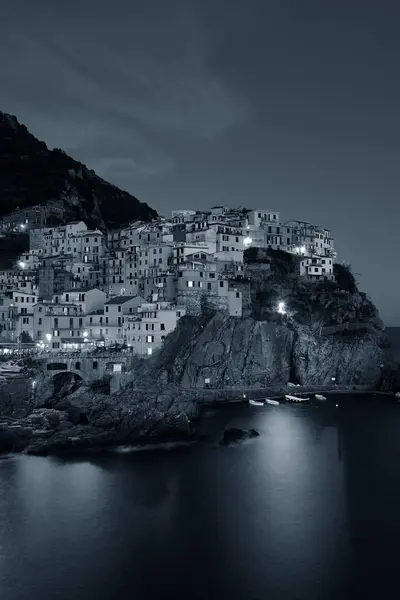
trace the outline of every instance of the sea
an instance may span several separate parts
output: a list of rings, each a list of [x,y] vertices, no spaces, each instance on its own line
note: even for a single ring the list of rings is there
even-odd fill
[[[141,451],[128,447],[67,457],[2,456],[0,463],[0,600],[222,599],[243,600],[311,600],[315,599],[399,598],[400,496],[400,404],[388,396],[337,395],[308,405],[234,406],[209,413],[204,420],[205,441],[191,445]],[[221,446],[218,442],[225,428],[255,428],[260,436],[238,445]]]

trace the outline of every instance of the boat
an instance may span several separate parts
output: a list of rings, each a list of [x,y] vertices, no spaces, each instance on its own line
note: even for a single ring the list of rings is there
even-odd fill
[[[309,402],[309,398],[304,398],[287,394],[285,396],[286,400],[290,402],[301,403]]]
[[[267,398],[266,398],[265,402],[268,404],[273,405],[278,405],[280,404],[279,401]]]
[[[12,361],[9,361],[4,363],[0,363],[0,375],[14,375],[22,373],[22,372],[25,368]]]
[[[262,401],[253,400],[249,400],[249,405],[258,406],[264,406],[264,402]]]
[[[395,397],[399,399],[400,399],[400,392],[396,392]]]
[[[318,400],[325,400],[327,399],[324,395],[320,394],[315,394],[315,398]]]

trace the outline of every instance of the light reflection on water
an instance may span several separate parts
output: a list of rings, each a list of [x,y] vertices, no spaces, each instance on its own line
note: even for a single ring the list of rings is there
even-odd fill
[[[375,549],[364,548],[356,542],[361,528],[356,508],[363,497],[362,522],[375,513],[380,500],[376,490],[372,507],[366,494],[381,464],[400,456],[400,444],[391,443],[400,419],[391,404],[370,400],[364,404],[346,397],[337,411],[335,404],[228,409],[212,415],[205,427],[211,432],[210,443],[161,451],[122,454],[104,453],[68,460],[17,456],[0,462],[0,587],[2,600],[114,598],[246,598],[338,598],[351,597]],[[260,437],[240,446],[222,447],[215,443],[217,430],[234,426],[258,429]],[[394,499],[398,501],[400,484],[394,471],[387,471]],[[379,530],[374,530],[371,539],[384,554],[384,540],[379,540]],[[389,512],[380,515],[392,525],[397,516]],[[380,425],[380,434],[371,441],[375,423]],[[368,473],[368,484],[361,473]]]

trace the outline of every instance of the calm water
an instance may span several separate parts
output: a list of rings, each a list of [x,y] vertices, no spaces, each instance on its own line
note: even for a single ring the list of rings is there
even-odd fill
[[[194,599],[335,599],[363,597],[398,597],[400,530],[400,405],[378,398],[351,399],[347,396],[321,407],[290,406],[228,409],[210,420],[210,429],[225,425],[257,428],[262,437],[237,447],[221,447],[214,443],[166,451],[97,455],[68,461],[31,457],[12,457],[0,461],[0,600],[56,600],[177,598]]]

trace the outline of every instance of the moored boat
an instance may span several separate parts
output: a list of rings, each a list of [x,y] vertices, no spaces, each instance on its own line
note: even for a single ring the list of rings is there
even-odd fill
[[[327,399],[324,395],[320,394],[315,394],[315,398],[318,400],[325,400]]]
[[[279,401],[267,398],[265,399],[267,400],[265,400],[267,404],[274,405],[278,405],[280,404]]]
[[[253,400],[249,400],[249,405],[258,406],[264,406],[264,402],[263,401]]]
[[[0,375],[13,375],[22,373],[24,369],[24,367],[12,361],[9,361],[4,363],[0,363]]]
[[[297,403],[304,403],[309,402],[309,398],[304,398],[297,396],[286,394],[285,397],[287,401]]]

